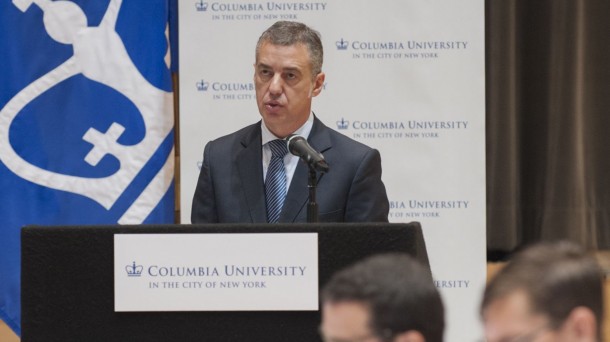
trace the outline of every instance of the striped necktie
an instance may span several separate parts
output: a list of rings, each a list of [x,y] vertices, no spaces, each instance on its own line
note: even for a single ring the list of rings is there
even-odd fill
[[[287,191],[285,167],[284,166],[284,157],[288,152],[286,142],[285,140],[277,139],[268,143],[272,153],[272,157],[268,168],[265,183],[265,188],[267,215],[268,222],[273,223],[278,221]]]

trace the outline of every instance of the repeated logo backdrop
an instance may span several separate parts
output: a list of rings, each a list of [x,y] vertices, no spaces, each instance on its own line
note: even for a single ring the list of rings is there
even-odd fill
[[[254,95],[253,77],[254,49],[260,33],[277,20],[292,20],[304,22],[321,32],[325,51],[323,71],[327,74],[323,92],[314,99],[313,110],[325,124],[348,136],[380,150],[383,164],[383,177],[390,199],[390,222],[420,221],[422,225],[435,281],[446,303],[448,327],[447,341],[471,341],[480,338],[478,305],[485,280],[485,209],[484,66],[484,2],[480,0],[456,1],[446,0],[424,1],[420,0],[396,1],[335,0],[283,2],[277,1],[212,1],[180,2],[181,82],[181,184],[182,222],[190,223],[190,207],[205,143],[259,120]]]

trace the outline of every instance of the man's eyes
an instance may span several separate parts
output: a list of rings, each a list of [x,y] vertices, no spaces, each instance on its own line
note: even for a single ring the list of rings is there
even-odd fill
[[[272,70],[266,69],[260,69],[259,72],[260,77],[266,79],[273,77],[274,73]],[[282,77],[287,80],[294,80],[298,79],[299,75],[297,73],[291,72],[286,72],[282,74]]]

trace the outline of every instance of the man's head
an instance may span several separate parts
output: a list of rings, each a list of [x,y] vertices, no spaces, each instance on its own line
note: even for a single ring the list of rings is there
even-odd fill
[[[388,341],[437,342],[442,341],[444,326],[444,310],[440,295],[433,283],[429,270],[407,255],[399,254],[386,254],[368,258],[334,275],[322,291],[322,316],[321,333],[327,342],[384,342]]]
[[[305,123],[310,114],[312,98],[316,96],[321,92],[325,76],[321,71],[323,60],[323,49],[319,33],[305,25],[297,22],[279,21],[272,25],[260,36],[256,48],[255,70],[254,79],[258,109],[268,129],[278,137],[282,138],[292,133]]]
[[[586,254],[576,245],[566,242],[541,244],[529,248],[516,255],[487,285],[482,302],[481,311],[485,327],[485,334],[488,342],[538,341],[600,341],[603,306],[602,273],[594,258]]]

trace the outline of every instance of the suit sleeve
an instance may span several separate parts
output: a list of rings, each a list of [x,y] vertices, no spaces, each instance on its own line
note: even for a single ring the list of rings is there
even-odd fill
[[[191,223],[217,223],[218,221],[215,196],[210,166],[210,159],[212,158],[211,147],[211,143],[208,143],[204,150],[203,161],[192,204],[191,219]]]
[[[385,187],[381,179],[382,170],[381,165],[381,158],[379,152],[374,149],[370,149],[364,156],[356,172],[350,188],[345,218],[347,222],[388,222],[389,204]]]

